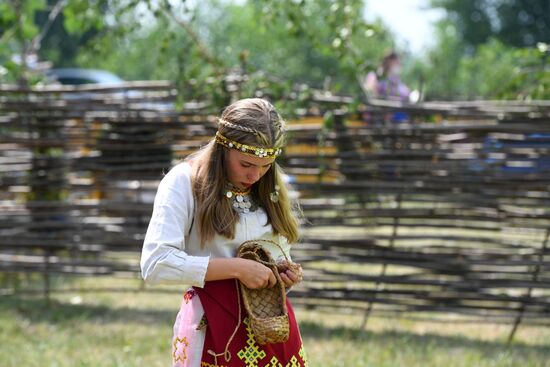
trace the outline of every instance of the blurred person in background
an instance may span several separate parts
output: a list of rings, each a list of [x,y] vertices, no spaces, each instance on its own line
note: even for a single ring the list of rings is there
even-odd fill
[[[407,85],[400,79],[401,63],[399,55],[396,52],[392,51],[385,56],[380,66],[376,72],[372,71],[368,73],[364,85],[365,90],[370,97],[382,99],[399,100],[404,102],[409,100],[409,98],[411,91]]]

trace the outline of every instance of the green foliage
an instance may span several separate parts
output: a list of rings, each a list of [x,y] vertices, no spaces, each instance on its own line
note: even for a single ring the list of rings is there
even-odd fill
[[[479,45],[472,50],[460,40],[459,35],[453,23],[440,23],[437,46],[429,52],[426,58],[417,61],[410,72],[422,75],[425,81],[426,99],[550,99],[550,65],[548,65],[548,46],[542,42],[536,47],[529,47],[519,48],[510,46],[495,38],[491,38],[485,43]]]
[[[461,41],[470,46],[476,46],[484,43],[491,38],[495,38],[508,45],[519,47],[533,47],[539,42],[547,42],[550,38],[550,3],[546,0],[432,0],[432,6],[442,8],[447,12],[448,18],[454,25],[458,31]]]
[[[14,57],[37,52],[43,59],[53,61],[55,66],[78,66],[107,69],[127,79],[168,79],[177,83],[182,101],[209,98],[217,107],[226,104],[230,98],[223,77],[232,70],[245,71],[249,76],[240,86],[241,96],[255,95],[260,91],[275,100],[293,95],[297,105],[310,96],[308,88],[295,88],[300,82],[317,88],[327,87],[334,92],[361,96],[359,84],[368,71],[375,69],[384,53],[394,46],[392,36],[381,23],[368,24],[363,20],[364,6],[363,0],[270,0],[266,1],[252,0],[237,4],[219,0],[210,0],[192,5],[182,2],[139,0],[67,0],[53,23],[48,24],[49,13],[59,2],[55,0],[16,0],[0,2],[0,81],[34,83],[40,79],[29,72],[29,66],[16,61]],[[438,44],[424,59],[407,66],[404,79],[424,83],[426,98],[547,98],[549,87],[546,44],[537,45],[550,39],[550,3],[542,0],[533,1],[521,0],[433,0],[432,5],[446,10],[448,16],[438,26]]]
[[[432,6],[442,8],[447,12],[448,17],[447,21],[449,21],[453,24],[459,35],[459,39],[468,45],[476,45],[484,43],[493,33],[493,27],[491,23],[491,18],[487,12],[490,7],[491,0],[432,0]]]
[[[268,6],[264,1],[254,1],[260,21],[269,29],[277,28],[286,30],[288,36],[301,42],[296,51],[292,50],[288,56],[290,60],[294,59],[299,62],[308,77],[308,81],[312,82],[318,86],[328,77],[332,78],[334,90],[348,93],[359,92],[359,86],[358,79],[377,66],[379,61],[384,53],[394,45],[391,35],[380,23],[370,24],[363,19],[364,1],[356,1],[321,0],[323,1],[271,1]],[[308,57],[303,61],[299,59],[302,54]]]
[[[499,4],[497,9],[500,26],[498,30],[498,38],[505,43],[519,47],[524,46],[534,46],[539,42],[548,42],[550,39],[550,2],[546,0],[517,0],[513,1],[503,1]]]
[[[295,84],[302,83],[317,87],[328,87],[334,92],[360,95],[359,81],[368,71],[373,70],[384,53],[393,46],[392,37],[381,23],[367,24],[363,18],[363,0],[332,0],[310,1],[278,0],[262,1],[250,0],[239,5],[217,0],[202,1],[199,5],[189,6],[184,2],[173,5],[170,1],[109,0],[68,0],[54,22],[48,25],[48,17],[57,0],[49,0],[47,9],[45,0],[24,0],[25,8],[19,12],[13,2],[3,6],[1,29],[9,30],[21,28],[21,37],[16,39],[9,54],[30,50],[28,45],[34,45],[42,58],[53,61],[55,66],[78,66],[107,69],[127,79],[167,79],[177,82],[182,100],[209,98],[218,106],[228,103],[229,96],[225,88],[223,76],[235,68],[250,75],[241,86],[241,94],[252,95],[261,89],[275,100],[297,92],[299,98],[307,99],[307,92],[294,90]],[[18,70],[6,58],[2,63],[6,75],[23,75],[25,70]],[[36,41],[38,31],[49,26],[40,48]],[[23,13],[29,21],[26,27],[18,26],[16,15]]]
[[[458,40],[456,36],[455,28],[451,25],[440,25],[438,32],[438,39],[437,46],[430,51],[425,59],[420,59],[411,68],[408,72],[415,75],[420,75],[425,84],[423,87],[426,94],[426,98],[443,99],[451,99],[459,91],[461,81],[456,78],[455,73],[459,66],[460,61],[464,52],[464,48]]]
[[[102,0],[90,1],[88,0],[71,0],[63,12],[65,29],[71,34],[78,34],[84,31],[92,28],[94,29],[101,30],[105,25],[105,15],[103,11],[108,5],[108,0]]]
[[[46,5],[45,0],[17,0],[0,3],[0,80],[15,81],[21,76],[25,69],[25,65],[15,62],[14,57],[21,57],[30,40],[38,34],[39,30],[35,24],[33,15],[38,11],[44,9]]]
[[[425,78],[426,98],[431,99],[472,99],[476,98],[521,99],[550,99],[550,65],[548,65],[548,47],[546,43],[550,38],[550,2],[542,0],[433,0],[431,5],[445,9],[447,17],[438,24],[438,45],[428,53],[427,58],[416,63],[414,70],[421,73]]]
[[[82,66],[106,68],[128,79],[145,79],[156,78],[172,80],[178,82],[181,97],[185,100],[207,97],[213,99],[216,105],[223,105],[228,99],[220,76],[228,71],[237,69],[248,73],[249,77],[241,87],[243,96],[253,95],[260,89],[275,100],[296,92],[298,100],[307,98],[307,91],[293,90],[293,86],[298,83],[306,83],[311,86],[320,87],[329,84],[332,91],[360,95],[358,78],[376,66],[383,53],[394,45],[391,36],[380,23],[366,24],[362,18],[362,1],[349,2],[332,0],[295,2],[291,1],[250,1],[240,5],[211,0],[202,2],[200,7],[172,10],[172,17],[167,16],[165,11],[161,11],[141,32],[129,32],[119,37],[97,38],[78,54],[77,63]],[[187,24],[192,33],[173,20],[174,16]],[[192,36],[197,35],[200,44]]]
[[[139,1],[129,0],[110,1],[106,0],[68,0],[64,1],[52,0],[13,0],[0,4],[0,72],[0,81],[20,81],[31,84],[39,79],[32,76],[32,66],[25,62],[14,63],[14,55],[18,55],[21,60],[27,60],[30,56],[38,55],[42,58],[52,62],[57,66],[67,66],[74,62],[77,51],[91,39],[95,37],[101,38],[114,37],[136,29],[138,20],[130,15]]]
[[[516,65],[508,76],[502,74],[502,81],[506,87],[496,96],[500,98],[541,99],[550,99],[550,60],[549,45],[544,43],[539,43],[537,47],[512,49],[509,51],[511,62]]]
[[[83,1],[71,1],[63,8],[63,12],[57,16],[45,34],[40,46],[37,52],[41,59],[51,61],[55,67],[69,67],[74,65],[74,61],[80,47],[99,34],[106,27],[103,22],[104,12],[104,6],[92,1],[86,9]],[[35,16],[35,23],[41,27],[45,27],[51,12],[49,11],[39,11]]]

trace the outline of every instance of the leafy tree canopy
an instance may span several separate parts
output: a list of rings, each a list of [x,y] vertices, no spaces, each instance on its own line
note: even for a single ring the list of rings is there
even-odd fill
[[[525,47],[534,46],[539,42],[547,42],[550,38],[550,2],[546,0],[432,0],[432,5],[443,9],[448,13],[448,18],[455,26],[462,41],[467,45],[476,46],[487,42],[491,37],[497,39],[505,44],[518,47]]]
[[[55,66],[81,66],[108,69],[128,79],[162,78],[177,81],[187,99],[214,92],[205,85],[214,78],[218,78],[234,68],[241,68],[252,74],[258,73],[291,83],[306,83],[316,86],[329,85],[333,91],[350,93],[359,91],[358,79],[368,71],[374,69],[383,54],[393,47],[393,38],[380,21],[370,25],[363,19],[364,5],[362,0],[321,0],[317,1],[273,0],[266,1],[250,0],[239,5],[229,2],[213,0],[202,1],[192,6],[185,2],[156,1],[108,0],[85,1],[81,0],[14,0],[3,5],[11,12],[2,12],[1,29],[22,34],[17,38],[7,36],[0,39],[7,47],[0,59],[2,66],[10,64],[9,55],[36,52],[44,59],[52,61]],[[26,22],[24,26],[15,21],[16,14],[25,15]],[[52,17],[53,11],[57,6],[60,12]],[[16,3],[24,4],[24,8],[17,8]],[[22,35],[25,27],[32,29]]]

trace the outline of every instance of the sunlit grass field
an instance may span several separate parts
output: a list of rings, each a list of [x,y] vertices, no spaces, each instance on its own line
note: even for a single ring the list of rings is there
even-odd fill
[[[0,367],[60,366],[169,366],[172,324],[178,310],[181,296],[177,292],[161,293],[138,291],[140,283],[137,279],[103,278],[89,278],[69,283],[73,291],[53,294],[49,304],[39,295],[1,296],[0,301]],[[297,309],[297,315],[311,366],[371,366],[375,367],[414,366],[424,367],[439,366],[459,367],[468,366],[550,366],[550,328],[521,326],[511,347],[506,347],[506,339],[510,331],[510,325],[423,321],[413,321],[402,318],[385,318],[374,315],[369,320],[366,332],[361,333],[358,329],[362,321],[362,315]],[[96,288],[117,287],[134,288],[136,292],[97,292],[92,290]]]

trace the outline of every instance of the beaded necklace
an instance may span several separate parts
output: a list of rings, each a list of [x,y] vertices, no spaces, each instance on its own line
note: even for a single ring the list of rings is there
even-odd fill
[[[239,213],[246,213],[253,212],[257,210],[258,206],[250,194],[251,189],[244,190],[240,190],[234,186],[229,182],[225,196],[229,199],[234,210]]]

